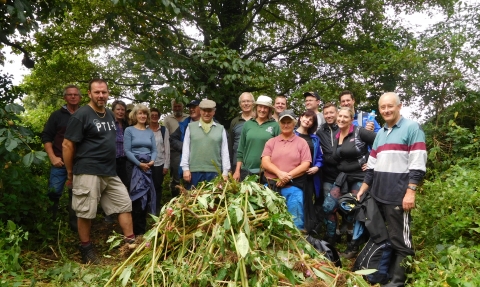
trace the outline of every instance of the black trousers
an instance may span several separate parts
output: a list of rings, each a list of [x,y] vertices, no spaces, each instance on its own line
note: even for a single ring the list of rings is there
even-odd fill
[[[159,215],[161,208],[162,191],[163,191],[162,187],[164,179],[164,172],[163,174],[164,165],[160,165],[162,166],[152,166],[152,176],[155,189],[156,193],[156,214],[154,215]]]

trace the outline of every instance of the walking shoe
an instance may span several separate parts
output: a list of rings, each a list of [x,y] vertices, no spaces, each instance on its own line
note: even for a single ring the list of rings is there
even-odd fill
[[[83,264],[91,264],[96,265],[100,264],[100,259],[96,256],[93,245],[91,242],[90,244],[86,246],[81,246],[80,244],[79,249],[80,251],[82,256],[82,260]]]
[[[359,245],[357,241],[355,240],[353,240],[347,244],[347,249],[340,255],[344,258],[350,259],[353,258],[358,254],[359,250]]]

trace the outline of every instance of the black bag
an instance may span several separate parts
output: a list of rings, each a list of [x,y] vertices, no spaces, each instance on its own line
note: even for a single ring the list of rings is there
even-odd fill
[[[325,257],[331,261],[332,262],[333,262],[336,267],[342,267],[340,258],[337,251],[331,244],[326,241],[315,238],[311,236],[307,236],[306,239],[315,249],[321,253],[324,253]]]
[[[360,270],[365,269],[377,269],[378,271],[363,277],[372,284],[380,283],[381,284],[386,284],[389,280],[389,276],[388,272],[393,251],[391,244],[389,240],[385,240],[377,244],[371,238],[369,240],[360,253],[357,258],[352,268],[352,271]]]

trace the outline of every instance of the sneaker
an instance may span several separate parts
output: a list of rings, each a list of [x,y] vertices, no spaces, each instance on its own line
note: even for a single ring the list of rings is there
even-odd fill
[[[359,244],[356,242],[358,241],[353,240],[347,244],[347,249],[343,252],[341,254],[342,257],[348,259],[354,258],[358,253],[359,251]]]
[[[82,256],[82,260],[83,264],[91,264],[96,265],[100,264],[100,260],[96,255],[94,249],[93,244],[90,243],[90,244],[86,246],[81,246],[80,244],[79,249],[80,251]]]

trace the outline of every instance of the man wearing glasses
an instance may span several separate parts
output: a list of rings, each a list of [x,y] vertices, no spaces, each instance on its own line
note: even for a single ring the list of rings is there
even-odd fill
[[[243,128],[244,123],[254,117],[253,105],[255,100],[252,94],[248,92],[243,92],[239,97],[239,104],[241,109],[241,113],[231,121],[228,140],[229,154],[231,162],[232,167],[236,166],[237,158],[237,151],[239,144],[240,140],[240,136]]]
[[[317,92],[310,91],[304,93],[305,101],[305,106],[306,110],[310,110],[314,112],[317,116],[317,121],[318,125],[317,130],[326,122],[324,116],[319,110],[319,108],[322,102],[320,97]]]
[[[65,130],[70,117],[79,107],[81,96],[80,92],[77,86],[73,85],[67,85],[63,91],[63,96],[66,104],[51,114],[45,125],[41,136],[44,148],[49,157],[51,164],[50,175],[48,185],[48,196],[52,203],[50,210],[53,219],[56,220],[59,205],[59,201],[62,195],[65,184],[67,180],[67,173],[63,159],[62,150],[62,143],[64,139]],[[77,227],[77,221],[75,213],[71,208],[72,196],[71,184],[67,184],[69,193],[69,205],[68,207],[70,216],[69,221],[70,228],[76,232]]]

